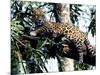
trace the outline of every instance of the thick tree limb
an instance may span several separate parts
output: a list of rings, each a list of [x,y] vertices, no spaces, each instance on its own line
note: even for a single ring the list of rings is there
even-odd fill
[[[41,38],[39,37],[34,37],[26,35],[22,35],[23,39],[30,40],[39,40]]]

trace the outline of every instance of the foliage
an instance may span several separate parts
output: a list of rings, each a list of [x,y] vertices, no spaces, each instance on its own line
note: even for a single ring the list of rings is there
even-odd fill
[[[79,8],[83,6],[78,4],[74,5],[76,4],[71,4],[70,7],[70,13],[71,11],[70,15],[71,13],[70,17],[73,24],[76,22],[78,22],[78,16],[80,16],[83,11],[84,10],[82,10]]]
[[[90,24],[88,28],[88,33],[90,31],[92,35],[92,36],[96,35],[96,10],[91,9],[91,20]]]
[[[81,64],[75,64],[74,66],[76,71],[79,70],[79,71],[84,70],[89,70],[89,68],[90,68],[88,64],[83,64],[85,63]]]
[[[19,64],[18,66],[19,62],[18,58],[16,52],[17,50],[18,52],[18,47],[16,46],[18,46],[16,41],[13,37],[19,38],[19,35],[24,33],[21,31],[25,28],[22,27],[22,25],[20,25],[20,21],[14,20],[12,20],[11,23],[11,36],[14,36],[12,37],[11,38],[11,59],[12,65],[11,63],[11,68],[12,72],[11,70],[12,75],[14,73],[19,73]]]
[[[19,67],[18,67],[20,62],[19,62],[17,54],[16,56],[16,51],[19,51],[22,55],[21,54],[22,58],[22,62],[23,64],[23,59],[26,60],[26,64],[27,64],[26,68],[30,74],[31,73],[43,72],[43,70],[44,68],[47,72],[47,69],[46,69],[44,61],[46,62],[45,58],[40,58],[43,57],[44,55],[43,51],[40,50],[42,46],[42,43],[45,41],[38,41],[37,47],[36,49],[32,48],[29,41],[26,42],[26,40],[23,40],[22,35],[27,34],[28,34],[29,31],[34,24],[32,20],[31,13],[32,9],[31,11],[32,7],[31,9],[32,5],[34,8],[39,4],[34,3],[34,2],[32,3],[33,5],[30,4],[30,2],[28,2],[28,6],[23,9],[26,11],[21,10],[24,8],[24,4],[25,6],[27,2],[18,1],[14,1],[13,3],[12,1],[11,8],[11,52],[12,56],[11,57],[11,64],[12,62],[11,68],[11,72],[12,74],[16,74],[19,73]]]

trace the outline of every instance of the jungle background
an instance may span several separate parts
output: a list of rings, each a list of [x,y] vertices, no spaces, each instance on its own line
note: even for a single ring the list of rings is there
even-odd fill
[[[44,2],[46,3],[40,2],[20,1],[12,0],[11,1],[11,36],[11,74],[13,75],[18,74],[35,73],[52,72],[61,72],[65,71],[62,66],[63,66],[63,63],[61,62],[62,58],[59,50],[63,49],[62,48],[62,44],[61,46],[62,41],[60,39],[60,41],[52,39],[46,38],[32,37],[31,38],[29,34],[31,29],[34,29],[38,27],[38,26],[35,25],[32,18],[32,11],[34,7],[34,9],[41,8],[47,13],[46,16],[48,20],[48,21],[52,21],[57,22],[57,16],[55,16],[55,14],[53,10],[57,3],[50,3]],[[85,33],[88,35],[93,35],[90,37],[94,37],[95,39],[96,31],[96,6],[94,5],[88,5],[72,4],[68,4],[70,7],[69,14],[70,12],[70,19],[74,26],[78,27],[80,29],[82,28],[84,33]],[[93,70],[94,68],[95,67],[88,64],[84,63],[85,64],[80,64],[76,62],[74,62],[74,69],[75,71],[86,70]],[[95,42],[92,44],[95,45]],[[83,28],[82,26],[83,24]],[[54,50],[55,49],[57,50]]]

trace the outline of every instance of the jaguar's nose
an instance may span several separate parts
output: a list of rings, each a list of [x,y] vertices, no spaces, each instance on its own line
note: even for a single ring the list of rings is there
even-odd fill
[[[40,20],[39,20],[40,22],[42,21]]]

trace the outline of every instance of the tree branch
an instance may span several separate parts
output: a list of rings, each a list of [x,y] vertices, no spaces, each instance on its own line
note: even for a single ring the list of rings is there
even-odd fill
[[[39,40],[41,38],[39,37],[34,37],[26,35],[22,35],[23,39],[30,40]]]
[[[11,35],[16,41],[22,45],[22,46],[27,47],[27,46],[23,44],[20,40],[18,40],[15,36]]]

